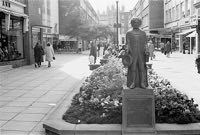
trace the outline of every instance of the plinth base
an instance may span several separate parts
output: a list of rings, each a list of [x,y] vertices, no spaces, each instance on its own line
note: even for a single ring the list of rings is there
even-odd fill
[[[134,88],[136,89],[131,89],[123,90],[123,104],[122,111],[123,109],[122,116],[123,114],[122,121],[122,135],[151,135],[155,134],[155,111],[154,94],[152,89],[148,89]]]

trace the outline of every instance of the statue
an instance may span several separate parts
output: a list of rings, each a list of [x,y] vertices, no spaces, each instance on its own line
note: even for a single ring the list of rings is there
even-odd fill
[[[138,28],[140,27],[140,26],[142,22],[141,21],[139,18],[133,18],[131,21],[131,25],[133,28],[132,30],[127,32],[126,35],[127,53],[122,59],[122,62],[126,64],[128,68],[127,79],[127,87],[130,87],[128,88],[133,89],[137,87],[145,89],[148,85],[147,78],[146,57],[146,48],[147,40],[146,33]]]

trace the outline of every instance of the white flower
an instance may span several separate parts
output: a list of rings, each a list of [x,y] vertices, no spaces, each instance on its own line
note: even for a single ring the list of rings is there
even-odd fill
[[[94,98],[94,102],[97,102],[98,104],[99,100],[98,98]]]
[[[114,103],[115,106],[119,106],[118,103],[119,105],[119,101],[117,100],[115,100]]]
[[[80,104],[81,103],[83,102],[83,98],[81,96],[79,99]]]
[[[103,106],[106,104],[102,103],[100,104]]]

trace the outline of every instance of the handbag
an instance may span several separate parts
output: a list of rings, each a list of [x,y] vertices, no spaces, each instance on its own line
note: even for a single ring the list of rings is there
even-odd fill
[[[53,57],[53,60],[55,60],[55,57]]]

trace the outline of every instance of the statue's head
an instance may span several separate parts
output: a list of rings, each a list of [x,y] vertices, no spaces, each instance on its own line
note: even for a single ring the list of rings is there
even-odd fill
[[[141,19],[137,18],[133,18],[131,21],[131,26],[134,28],[139,28],[140,27],[142,23]]]

